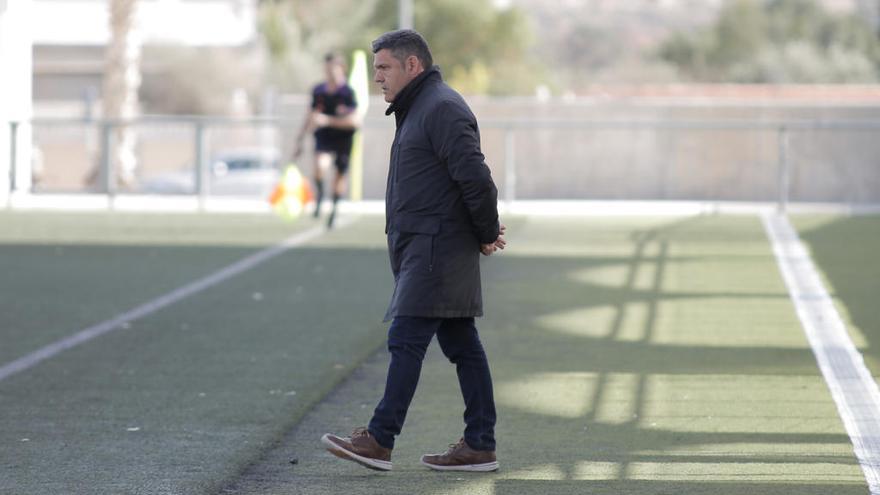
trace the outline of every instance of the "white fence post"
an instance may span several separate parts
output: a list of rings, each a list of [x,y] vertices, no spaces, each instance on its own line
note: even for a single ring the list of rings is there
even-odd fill
[[[195,184],[196,188],[195,192],[197,197],[199,211],[205,211],[209,185],[208,168],[206,161],[205,124],[200,120],[195,123]]]
[[[0,82],[0,123],[3,127],[0,137],[0,197],[15,192],[30,192],[32,183],[31,172],[31,159],[32,144],[30,123],[32,116],[32,0],[0,0]],[[16,177],[12,178],[13,168],[11,160],[15,161],[14,172]]]
[[[786,214],[789,199],[791,175],[790,172],[790,166],[788,157],[789,139],[789,131],[784,125],[778,128],[778,158],[779,162],[778,179],[778,200],[777,209],[780,214]]]

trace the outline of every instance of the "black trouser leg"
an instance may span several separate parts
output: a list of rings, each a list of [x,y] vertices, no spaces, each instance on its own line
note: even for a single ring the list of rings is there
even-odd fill
[[[450,361],[455,364],[461,391],[465,404],[464,420],[466,425],[464,435],[465,440],[470,447],[477,450],[495,450],[494,428],[496,421],[496,413],[491,375],[486,355],[478,336],[473,318],[452,318],[444,320],[437,332],[437,338],[443,352]]]
[[[388,371],[384,395],[374,412],[368,428],[379,444],[386,448],[393,448],[395,437],[400,433],[419,380],[423,360],[428,346],[443,320],[438,318],[395,317],[389,330],[388,347],[391,354],[391,360]]]

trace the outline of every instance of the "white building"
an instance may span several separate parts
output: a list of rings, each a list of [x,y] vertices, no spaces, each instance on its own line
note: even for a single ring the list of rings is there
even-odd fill
[[[14,154],[16,163],[29,164],[31,142],[29,125],[17,126],[14,138],[10,122],[26,122],[32,117],[31,74],[31,41],[29,27],[31,16],[31,0],[0,0],[0,80],[0,200],[5,202],[10,190],[10,179],[14,180],[16,189],[26,190],[30,188],[30,168],[23,166],[16,168],[15,177],[11,177],[11,158]]]
[[[0,205],[9,197],[12,154],[15,149],[15,190],[28,191],[31,186],[31,128],[28,123],[34,115],[81,115],[84,109],[83,100],[89,97],[98,99],[104,67],[104,50],[110,36],[109,17],[109,0],[0,0],[0,131]],[[137,34],[144,44],[184,45],[194,47],[241,47],[256,40],[256,14],[257,0],[139,0],[135,25]],[[16,139],[12,141],[11,122],[21,122],[16,127]],[[143,75],[149,77],[149,70]]]
[[[37,114],[41,113],[43,102],[80,101],[101,86],[101,75],[103,71],[103,52],[109,38],[109,0],[30,0],[33,4],[33,18],[39,22],[32,22],[34,76],[33,95],[37,105]],[[256,39],[256,0],[139,0],[135,26],[144,44],[163,44],[212,47],[235,47],[249,44]]]

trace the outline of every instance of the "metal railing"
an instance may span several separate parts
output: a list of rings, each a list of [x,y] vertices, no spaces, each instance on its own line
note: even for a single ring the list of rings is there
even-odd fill
[[[776,133],[776,190],[775,201],[780,212],[785,212],[789,203],[792,184],[792,165],[790,147],[790,133],[804,131],[880,131],[880,120],[789,120],[767,121],[739,120],[588,120],[581,119],[539,120],[519,119],[515,120],[485,119],[480,121],[481,129],[502,132],[503,174],[503,200],[510,203],[516,200],[519,162],[517,158],[518,136],[524,133],[531,135],[537,131],[576,131],[587,132],[622,131],[704,132],[709,131],[759,131]],[[100,192],[112,196],[118,193],[111,156],[113,145],[113,129],[125,125],[183,125],[193,129],[192,151],[194,158],[193,178],[195,186],[194,192],[202,206],[209,193],[207,143],[209,130],[233,127],[291,132],[301,124],[300,119],[280,118],[235,118],[160,116],[146,116],[133,121],[65,119],[35,119],[29,122],[9,122],[8,129],[11,145],[9,174],[11,191],[16,190],[16,137],[22,125],[46,127],[78,125],[91,126],[99,130],[99,172],[101,179]],[[392,123],[386,119],[367,119],[364,124],[365,131],[392,129]],[[880,155],[874,160],[880,165]]]
[[[836,130],[834,131],[855,130],[863,131],[867,130],[880,131],[880,120],[844,120],[830,121],[808,120],[763,121],[717,120],[690,120],[686,121],[628,120],[483,120],[480,124],[483,129],[495,128],[504,130],[504,160],[506,201],[511,202],[515,200],[517,176],[516,172],[515,141],[516,131],[559,129],[600,130],[629,130],[702,131],[752,131],[759,130],[776,132],[777,146],[777,190],[776,199],[777,207],[780,212],[785,212],[788,206],[791,185],[792,165],[789,157],[790,135],[795,131]],[[877,163],[880,167],[880,156],[876,156]]]

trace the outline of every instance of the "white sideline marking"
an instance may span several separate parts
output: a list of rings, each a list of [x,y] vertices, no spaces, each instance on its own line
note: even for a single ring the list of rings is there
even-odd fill
[[[872,495],[880,495],[880,390],[864,363],[863,358],[851,340],[843,322],[822,282],[806,248],[785,216],[774,214],[763,214],[762,221],[768,236],[771,241],[778,265],[800,320],[824,378],[827,383],[849,436]]]
[[[264,249],[223,268],[216,272],[171,291],[110,319],[81,330],[76,333],[47,345],[0,367],[0,381],[29,368],[66,350],[87,342],[106,333],[123,328],[130,322],[150,314],[206,289],[254,267],[292,248],[303,244],[319,236],[327,230],[321,225],[295,234],[277,244]],[[340,219],[336,226],[341,227],[351,222]]]

